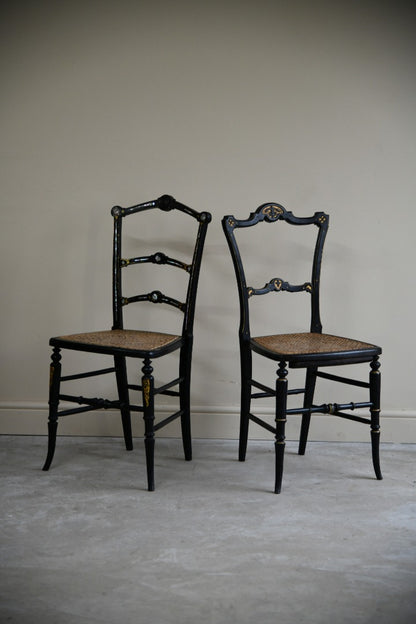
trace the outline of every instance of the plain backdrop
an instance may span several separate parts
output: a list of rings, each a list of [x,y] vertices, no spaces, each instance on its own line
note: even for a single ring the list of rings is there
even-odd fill
[[[12,417],[17,431],[26,409],[31,415],[24,430],[32,433],[47,405],[49,336],[111,327],[111,206],[128,206],[167,193],[198,210],[212,211],[213,219],[208,232],[197,303],[192,398],[196,411],[221,415],[210,434],[221,437],[229,413],[239,412],[238,305],[234,273],[220,222],[224,213],[244,218],[262,202],[275,201],[302,217],[320,210],[330,213],[330,227],[325,250],[322,277],[322,318],[325,331],[382,345],[383,405],[388,418],[404,416],[414,428],[415,311],[416,83],[415,11],[411,2],[273,0],[237,1],[140,0],[48,2],[3,2],[1,26],[1,303],[2,363],[0,405],[3,422]],[[259,258],[269,264],[256,287],[277,276],[286,279],[294,263],[307,257],[303,240],[284,250],[269,228],[243,244],[254,272]],[[299,305],[286,315],[284,295],[262,298],[266,315],[259,325],[273,331],[303,330]],[[163,239],[174,238],[177,256],[188,254],[181,230],[163,219],[156,227]],[[258,362],[260,372],[273,383],[274,365]],[[130,234],[130,242],[150,240],[146,229]],[[143,312],[142,322],[151,320],[155,305]],[[183,277],[173,271],[171,279],[174,290]],[[274,265],[275,254],[284,265]]]

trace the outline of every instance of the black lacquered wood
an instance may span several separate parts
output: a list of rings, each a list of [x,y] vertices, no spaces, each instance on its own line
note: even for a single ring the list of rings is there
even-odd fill
[[[124,208],[115,205],[112,209],[113,216],[120,216],[124,217],[141,212],[149,210],[154,208],[158,208],[164,212],[168,212],[175,209],[188,215],[193,217],[199,221],[203,221],[208,217],[209,213],[200,213],[193,209],[177,201],[176,199],[169,195],[164,195],[153,201],[138,204],[130,207]]]
[[[276,387],[276,413],[275,420],[276,424],[275,439],[275,493],[280,493],[282,481],[285,444],[285,428],[287,420],[287,400],[288,382],[287,377],[288,373],[285,362],[281,361],[277,372]]]
[[[247,293],[248,297],[255,295],[261,295],[266,294],[273,291],[277,292],[281,291],[292,292],[299,292],[303,291],[310,292],[312,291],[312,286],[310,282],[305,283],[300,285],[293,285],[285,281],[280,278],[273,278],[262,288],[257,289],[252,287],[247,287]]]
[[[50,338],[50,345],[54,347],[51,368],[49,431],[48,455],[43,469],[49,469],[54,455],[58,417],[104,409],[116,409],[120,410],[126,449],[130,451],[133,447],[131,423],[131,412],[142,412],[145,425],[145,445],[148,485],[150,491],[154,490],[154,433],[177,418],[181,419],[185,459],[190,460],[192,455],[190,431],[190,383],[195,307],[200,268],[207,229],[212,217],[209,212],[199,212],[177,201],[169,195],[164,195],[155,200],[124,208],[115,205],[111,211],[114,227],[113,236],[112,295],[113,319],[112,330],[116,330],[56,337]],[[137,214],[142,220],[151,209],[166,212],[175,211],[195,219],[197,227],[192,258],[174,258],[159,250],[147,255],[138,255],[127,259],[122,256],[123,220]],[[163,340],[150,346],[149,328],[142,332],[140,342],[133,336],[134,332],[124,330],[123,308],[127,305],[143,303],[171,305],[183,314],[181,333],[177,337],[157,333]],[[155,290],[145,293],[124,295],[121,272],[126,268],[140,272],[140,267],[145,264],[158,265],[173,270],[177,269],[187,272],[188,282],[183,299]],[[60,383],[106,374],[115,372],[119,400],[98,397],[92,398],[60,393]],[[114,367],[61,376],[61,349],[113,356]],[[167,382],[157,386],[154,382],[152,360],[179,350],[179,372]],[[155,423],[155,397],[158,393],[179,399],[179,410]],[[141,384],[136,385],[128,383],[126,358],[139,358],[143,360]],[[80,406],[58,410],[59,401],[76,403]],[[129,397],[136,390],[142,398],[141,404],[134,404]],[[113,340],[109,340],[110,333]]]
[[[382,478],[379,463],[379,446],[380,376],[378,359],[381,353],[381,347],[356,342],[347,344],[346,339],[339,338],[340,349],[330,348],[324,351],[329,339],[335,337],[322,335],[322,326],[320,314],[320,278],[323,250],[330,217],[322,211],[308,217],[297,217],[278,203],[267,203],[261,205],[245,219],[239,219],[229,214],[221,220],[230,251],[236,276],[240,306],[239,340],[240,344],[241,392],[239,461],[245,460],[250,420],[275,434],[276,465],[275,492],[280,493],[283,470],[284,432],[286,417],[297,414],[302,416],[299,450],[300,456],[305,453],[311,417],[314,413],[328,414],[371,426],[373,464],[377,479]],[[261,223],[271,224],[283,221],[294,226],[315,226],[317,230],[310,280],[300,284],[292,284],[279,277],[268,280],[263,287],[248,285],[245,276],[244,265],[235,233],[241,228],[250,228]],[[251,337],[250,320],[250,299],[256,296],[279,292],[296,293],[306,292],[310,299],[310,327],[308,336],[313,337],[313,349],[306,345],[304,352],[293,340],[290,348],[278,350],[277,345],[286,345],[293,335],[285,336],[285,340],[277,340],[278,336],[255,339]],[[370,401],[354,401],[314,405],[313,401],[317,378],[370,390]],[[255,380],[252,373],[252,351],[262,356],[279,363],[275,390]],[[370,381],[366,382],[321,371],[321,367],[361,364],[371,363]],[[251,412],[251,400],[274,397],[276,408],[276,427],[272,426]],[[306,369],[305,388],[287,389],[288,377],[286,367]],[[299,408],[287,408],[287,396],[292,394],[304,394],[303,405]],[[369,409],[371,417],[367,418],[351,412],[357,409]],[[283,322],[277,308],[276,314],[279,330]],[[315,341],[320,342],[321,348],[315,351]],[[273,261],[272,257],[266,269],[269,273]],[[256,252],[256,242],[252,249],[252,257]],[[298,340],[302,339],[302,334],[297,334]],[[254,387],[261,392],[251,392]]]
[[[177,300],[172,298],[165,295],[159,291],[152,291],[142,295],[138,295],[130,297],[123,297],[121,301],[122,306],[124,306],[136,302],[144,301],[148,301],[155,304],[160,303],[164,303],[172,306],[177,308],[183,312],[185,308],[185,304]]]
[[[121,417],[126,450],[133,450],[133,442],[131,421],[130,402],[129,389],[128,385],[127,364],[126,357],[121,355],[114,355],[115,370],[117,387],[119,399],[119,406]]]
[[[50,346],[57,346],[60,348],[68,349],[76,351],[87,352],[106,355],[118,355],[135,358],[144,358],[147,354],[153,359],[161,357],[178,350],[182,346],[184,341],[181,335],[177,339],[164,346],[156,348],[150,350],[142,349],[115,347],[104,344],[91,344],[69,340],[64,337],[59,337],[51,338],[49,342]]]
[[[316,383],[317,373],[317,368],[313,366],[307,368],[305,382],[304,397],[303,406],[307,411],[301,415],[302,417],[300,434],[298,451],[299,455],[304,455],[306,447],[310,424],[311,418],[311,413],[310,409],[313,405],[313,400]]]
[[[117,370],[113,367],[109,368],[93,371],[88,371],[88,372],[71,375],[61,377],[61,382],[65,381],[69,381],[102,375],[113,373]]]
[[[154,491],[155,487],[154,476],[154,448],[155,444],[154,433],[154,422],[155,418],[154,407],[154,394],[153,390],[154,386],[153,370],[150,358],[145,358],[142,370],[143,375],[141,380],[143,401],[143,415],[145,427],[145,436],[144,440],[146,456],[146,461],[148,484],[148,491]]]
[[[237,279],[240,303],[240,335],[246,337],[250,335],[249,297],[255,294],[263,294],[267,292],[285,290],[289,292],[298,292],[303,290],[311,295],[311,319],[310,332],[322,332],[319,303],[320,277],[323,248],[329,224],[329,216],[322,212],[317,212],[311,217],[295,217],[292,212],[287,211],[282,205],[275,203],[267,203],[262,205],[245,220],[239,220],[230,215],[223,218],[222,223],[232,258]],[[262,222],[273,223],[278,221],[284,221],[295,226],[310,225],[317,225],[318,231],[314,254],[311,280],[295,287],[280,278],[274,278],[263,289],[256,289],[247,285],[241,256],[235,236],[235,229],[252,227]]]
[[[55,452],[57,429],[59,399],[59,395],[61,379],[61,360],[62,356],[58,347],[54,347],[53,352],[51,357],[49,391],[49,407],[48,430],[48,449],[47,456],[43,468],[44,472],[48,470],[52,462]]]
[[[370,409],[371,417],[371,432],[372,452],[373,464],[377,479],[382,480],[382,475],[380,465],[379,451],[380,435],[380,404],[381,384],[380,365],[379,358],[375,357],[371,364],[371,369],[369,377],[370,393],[370,398],[372,405]]]
[[[320,371],[316,373],[316,377],[327,379],[332,381],[336,381],[341,382],[345,384],[353,385],[358,387],[369,388],[370,384],[369,383],[354,379],[350,379],[343,377],[327,373],[327,372]]]
[[[137,264],[150,263],[160,265],[168,265],[183,269],[189,273],[191,269],[191,265],[179,260],[172,258],[168,256],[162,252],[158,252],[147,256],[143,256],[120,260],[121,267],[125,267]]]
[[[381,348],[375,345],[370,348],[345,351],[341,351],[324,353],[314,353],[298,354],[280,353],[264,347],[253,341],[251,347],[253,351],[268,358],[279,362],[284,355],[290,367],[293,368],[303,368],[315,365],[318,361],[321,366],[335,366],[371,362],[373,358],[381,353]],[[338,382],[342,378],[338,376]],[[350,385],[358,385],[350,383]]]

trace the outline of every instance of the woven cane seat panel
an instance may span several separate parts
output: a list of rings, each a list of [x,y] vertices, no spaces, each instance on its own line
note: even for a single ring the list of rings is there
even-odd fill
[[[291,356],[311,354],[336,353],[378,349],[375,345],[351,339],[326,334],[310,333],[297,333],[295,334],[287,334],[263,336],[252,338],[252,342],[263,348],[278,354]]]
[[[162,333],[148,331],[130,330],[108,330],[88,333],[76,334],[58,337],[61,340],[88,345],[108,348],[119,348],[125,350],[150,351],[166,347],[180,338],[180,336]]]

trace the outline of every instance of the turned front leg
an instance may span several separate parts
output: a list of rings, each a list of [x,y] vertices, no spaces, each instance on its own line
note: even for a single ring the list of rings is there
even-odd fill
[[[281,486],[282,482],[284,458],[285,444],[285,432],[287,404],[287,393],[288,387],[287,376],[288,372],[285,367],[286,363],[282,361],[279,364],[279,368],[277,372],[276,389],[276,415],[275,420],[276,424],[275,443],[275,494],[281,493]]]
[[[142,371],[142,384],[143,414],[145,430],[145,437],[144,442],[145,446],[148,488],[149,491],[154,491],[155,487],[154,480],[154,448],[155,444],[154,433],[154,379],[152,375],[153,370],[150,359],[146,357]]]
[[[379,451],[380,437],[380,405],[381,383],[381,375],[379,370],[380,366],[379,358],[375,357],[371,363],[371,371],[369,376],[370,390],[370,401],[372,405],[370,409],[371,419],[371,432],[372,454],[373,464],[376,476],[379,481],[383,479],[380,467]]]
[[[42,469],[47,472],[52,462],[54,455],[56,442],[58,415],[59,397],[61,374],[61,366],[60,362],[61,358],[60,352],[60,348],[54,347],[51,358],[50,371],[49,396],[49,407],[48,430],[48,448],[46,461]]]

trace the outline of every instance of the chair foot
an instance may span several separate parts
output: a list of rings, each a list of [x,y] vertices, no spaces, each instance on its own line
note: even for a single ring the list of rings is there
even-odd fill
[[[247,442],[247,440],[243,441],[242,442],[240,438],[239,448],[239,452],[238,459],[240,462],[244,462],[246,458]]]
[[[145,443],[146,465],[147,473],[148,491],[155,491],[154,470],[154,450],[155,442],[154,438],[145,439]]]
[[[312,406],[316,383],[317,367],[309,367],[306,372],[305,387],[305,393],[303,405],[304,408],[309,408]],[[311,418],[311,413],[309,412],[303,414],[302,418],[298,452],[300,456],[305,454]]]
[[[249,421],[249,415],[242,413],[240,417],[240,424],[239,447],[239,455],[238,457],[239,461],[245,461],[247,448],[248,439]]]
[[[53,458],[53,453],[51,457],[48,452],[48,455],[42,468],[43,471],[48,471],[52,462]]]
[[[48,422],[48,446],[47,457],[43,466],[42,471],[48,471],[53,460],[56,444],[57,426],[57,422]]]
[[[376,431],[371,431],[372,456],[374,470],[376,475],[377,480],[382,480],[383,478],[380,466],[379,452],[380,430]]]
[[[304,414],[302,418],[300,437],[299,443],[298,454],[303,455],[305,454],[307,442],[311,416],[310,414]]]
[[[132,451],[133,449],[133,442],[131,430],[130,428],[130,434],[126,436],[125,432],[124,435],[125,447],[126,451]]]
[[[281,491],[283,472],[284,457],[285,447],[285,443],[281,442],[275,442],[275,488],[274,490],[275,494],[279,494]]]
[[[125,443],[125,447],[127,451],[132,451],[133,449],[133,442],[132,437],[131,424],[130,422],[126,425],[125,425],[123,420],[123,431]],[[130,414],[129,416],[129,421],[130,421]]]
[[[192,444],[191,431],[190,414],[188,410],[187,410],[182,414],[181,419],[182,440],[183,444],[184,456],[186,461],[192,461]]]
[[[130,412],[129,408],[126,410],[122,409],[121,412],[122,422],[123,434],[125,443],[125,447],[127,451],[133,450],[133,441],[132,436],[131,419]]]

